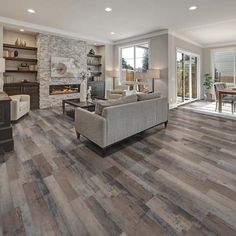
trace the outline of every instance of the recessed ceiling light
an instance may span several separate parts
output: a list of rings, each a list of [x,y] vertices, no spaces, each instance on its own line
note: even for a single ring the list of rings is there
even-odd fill
[[[24,29],[20,29],[19,31],[24,32],[25,30]]]
[[[98,43],[94,43],[95,47],[97,44]]]
[[[188,8],[190,9],[188,10],[193,11],[197,9],[197,6],[192,6]]]
[[[110,32],[111,35],[114,35],[116,33],[114,32]]]
[[[107,12],[111,12],[112,10],[112,8],[108,7],[106,7],[105,10]]]
[[[35,13],[35,10],[33,9],[28,9],[27,11],[30,13]]]

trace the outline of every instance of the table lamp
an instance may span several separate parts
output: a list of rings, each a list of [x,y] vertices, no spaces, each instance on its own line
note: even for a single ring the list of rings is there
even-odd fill
[[[4,58],[0,58],[0,73],[4,73],[5,71],[5,59]],[[3,91],[3,78],[0,74],[0,91]]]
[[[118,71],[114,70],[112,71],[107,71],[107,76],[113,78],[113,90],[115,90],[115,79],[119,77],[119,75]]]
[[[152,87],[154,93],[154,83],[155,79],[160,79],[160,70],[158,69],[149,69],[147,73],[148,77],[152,79]]]

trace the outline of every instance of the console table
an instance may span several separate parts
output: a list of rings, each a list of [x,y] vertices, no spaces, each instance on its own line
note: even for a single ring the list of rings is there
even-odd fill
[[[14,144],[12,133],[12,129],[10,117],[10,104],[11,100],[9,96],[5,93],[4,92],[0,92],[0,148],[7,152],[13,150]]]

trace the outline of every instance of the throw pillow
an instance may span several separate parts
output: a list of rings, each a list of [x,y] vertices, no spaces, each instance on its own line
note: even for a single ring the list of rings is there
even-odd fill
[[[137,94],[138,98],[138,101],[150,100],[152,99],[159,98],[161,97],[161,93],[159,92],[155,92],[153,93],[141,93]]]
[[[126,104],[130,103],[137,102],[137,96],[135,93],[134,95],[126,96],[122,97],[118,99],[110,100],[99,100],[96,102],[95,109],[95,114],[99,115],[103,115],[102,114],[104,108],[118,105]]]

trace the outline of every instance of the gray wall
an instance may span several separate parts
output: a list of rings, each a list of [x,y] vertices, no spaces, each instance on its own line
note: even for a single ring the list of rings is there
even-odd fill
[[[113,89],[113,79],[108,76],[107,75],[106,71],[110,71],[112,71],[114,68],[114,46],[110,44],[106,44],[108,45],[105,45],[105,58],[104,56],[105,62],[105,66],[106,70],[104,73],[105,73],[105,82],[106,82],[105,84],[106,88],[104,89],[109,90]]]
[[[160,79],[156,79],[155,82],[155,88],[159,89],[161,92],[163,96],[168,97],[168,34],[164,34],[164,35],[157,36],[150,39],[150,62],[149,67],[153,69],[160,69]]]
[[[150,47],[149,62],[149,68],[156,69],[160,69],[161,71],[161,78],[155,81],[155,89],[159,89],[161,91],[162,95],[167,97],[168,95],[168,33],[149,38],[145,38],[140,41],[131,41],[127,43],[119,44],[115,45],[114,50],[114,66],[116,70],[119,70],[119,53],[120,47],[122,47],[138,43],[147,42],[149,42]]]
[[[170,106],[175,106],[177,102],[176,99],[177,95],[176,76],[176,51],[178,48],[187,51],[200,55],[201,60],[200,63],[200,73],[201,83],[202,85],[203,73],[203,69],[202,71],[203,63],[203,48],[200,47],[169,34],[168,42],[169,48],[169,100]],[[201,97],[203,96],[203,92],[201,88]]]

